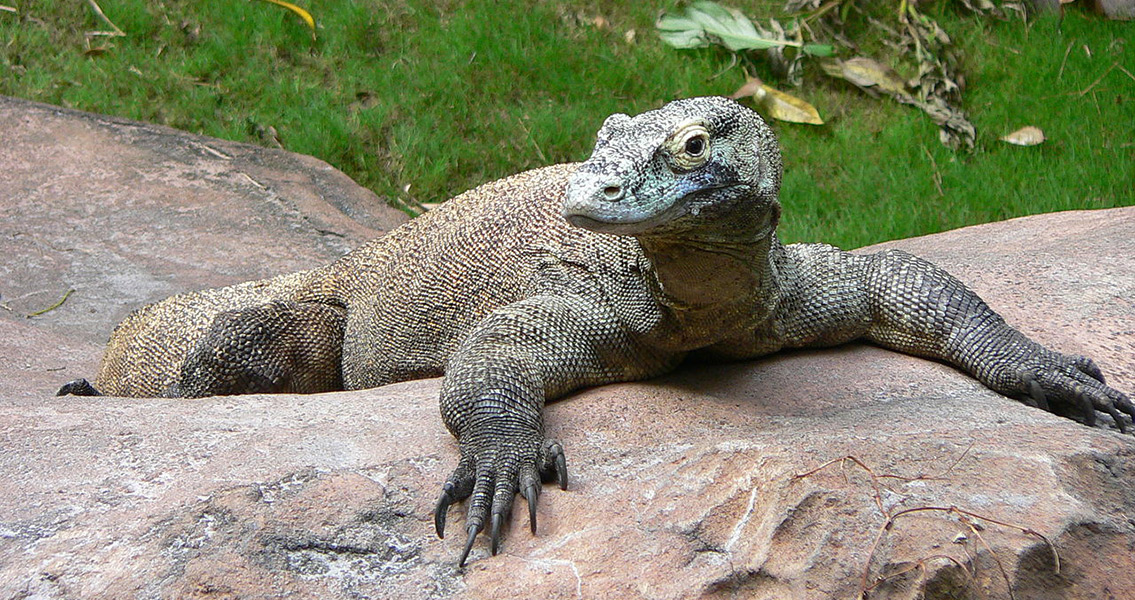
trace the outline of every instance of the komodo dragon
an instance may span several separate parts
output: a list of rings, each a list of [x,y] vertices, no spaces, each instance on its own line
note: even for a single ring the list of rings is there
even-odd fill
[[[682,99],[636,117],[615,113],[602,124],[592,156],[585,162],[536,169],[478,187],[322,268],[228,287],[178,295],[135,311],[113,331],[94,386],[78,379],[59,391],[131,396],[200,397],[219,394],[322,391],[369,388],[411,379],[445,375],[439,403],[445,424],[458,441],[461,459],[445,483],[435,511],[436,533],[443,535],[449,505],[468,498],[467,537],[459,562],[463,566],[478,534],[488,523],[493,554],[498,550],[501,526],[518,492],[526,498],[533,533],[540,479],[568,482],[562,445],[544,437],[543,404],[581,387],[648,378],[671,371],[688,356],[725,360],[758,357],[786,348],[829,346],[859,339],[959,366],[996,391],[1041,408],[1070,408],[1094,425],[1097,411],[1108,413],[1122,431],[1135,409],[1126,395],[1108,386],[1091,359],[1050,351],[1019,333],[953,276],[900,250],[857,256],[823,244],[781,244],[776,237],[782,164],[773,131],[752,111],[726,98]]]

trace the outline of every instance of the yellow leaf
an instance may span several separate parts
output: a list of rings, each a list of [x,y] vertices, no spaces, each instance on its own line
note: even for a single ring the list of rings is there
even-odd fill
[[[762,83],[761,92],[754,96],[769,117],[782,121],[820,125],[824,123],[815,108],[804,100],[766,85]]]
[[[843,79],[867,91],[881,91],[892,96],[903,96],[908,95],[906,83],[892,68],[868,57],[856,57],[845,60],[835,59],[821,63],[821,67],[828,75]]]
[[[1034,126],[1025,126],[998,139],[1008,143],[1021,146],[1033,146],[1038,145],[1046,140],[1042,130]]]
[[[316,28],[315,22],[311,14],[304,9],[294,4],[281,0],[262,0],[279,6],[280,6],[291,11],[300,17],[314,33]]]
[[[789,122],[822,125],[823,121],[814,107],[802,99],[776,89],[765,84],[758,78],[754,76],[748,76],[745,84],[732,94],[730,98],[737,99],[752,96],[760,112],[768,118]]]

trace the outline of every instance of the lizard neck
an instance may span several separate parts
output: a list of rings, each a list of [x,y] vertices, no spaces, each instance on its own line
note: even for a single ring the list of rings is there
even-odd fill
[[[741,303],[746,311],[756,311],[755,316],[763,320],[763,306],[775,303],[780,284],[772,255],[781,251],[781,245],[775,234],[780,214],[780,205],[776,200],[757,197],[739,204],[741,208],[716,217],[714,221],[686,235],[640,236],[638,240],[655,273],[655,295],[660,304],[676,311],[707,309],[720,311],[724,307]]]
[[[747,301],[761,294],[774,277],[769,253],[776,237],[769,236],[757,241],[741,244],[703,243],[685,240],[640,239],[640,244],[653,269],[656,299],[662,304],[674,310],[683,311],[711,308]]]
[[[705,347],[751,330],[768,319],[779,300],[779,275],[772,257],[781,245],[771,231],[768,236],[742,244],[703,243],[681,240],[639,239],[640,244],[653,269],[648,281],[652,293],[668,318],[669,324],[660,343],[685,351]]]

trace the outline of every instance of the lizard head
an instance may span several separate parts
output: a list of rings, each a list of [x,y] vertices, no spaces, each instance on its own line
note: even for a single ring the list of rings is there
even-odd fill
[[[770,235],[779,217],[778,194],[782,168],[778,146],[773,132],[756,113],[734,101],[719,96],[678,100],[633,117],[618,113],[606,118],[591,156],[569,179],[563,215],[573,225],[597,232],[628,235],[741,241]]]

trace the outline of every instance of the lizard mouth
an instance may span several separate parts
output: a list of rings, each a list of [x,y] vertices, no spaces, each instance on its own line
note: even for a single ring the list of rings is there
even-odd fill
[[[734,184],[702,187],[691,189],[682,187],[658,194],[650,194],[660,199],[654,202],[644,202],[641,195],[626,195],[613,200],[608,187],[588,194],[577,194],[570,189],[563,210],[564,218],[574,226],[596,232],[620,235],[641,235],[689,216],[697,216],[703,207],[714,204],[714,199],[696,198],[708,192],[718,192],[748,187],[743,185]]]
[[[620,211],[616,210],[597,211],[589,210],[574,210],[570,208],[565,208],[564,213],[565,218],[574,226],[596,232],[620,235],[635,235],[644,233],[656,227],[674,220],[686,214],[685,206],[678,202],[672,204],[660,212],[652,214],[645,214],[641,211],[629,210]]]

